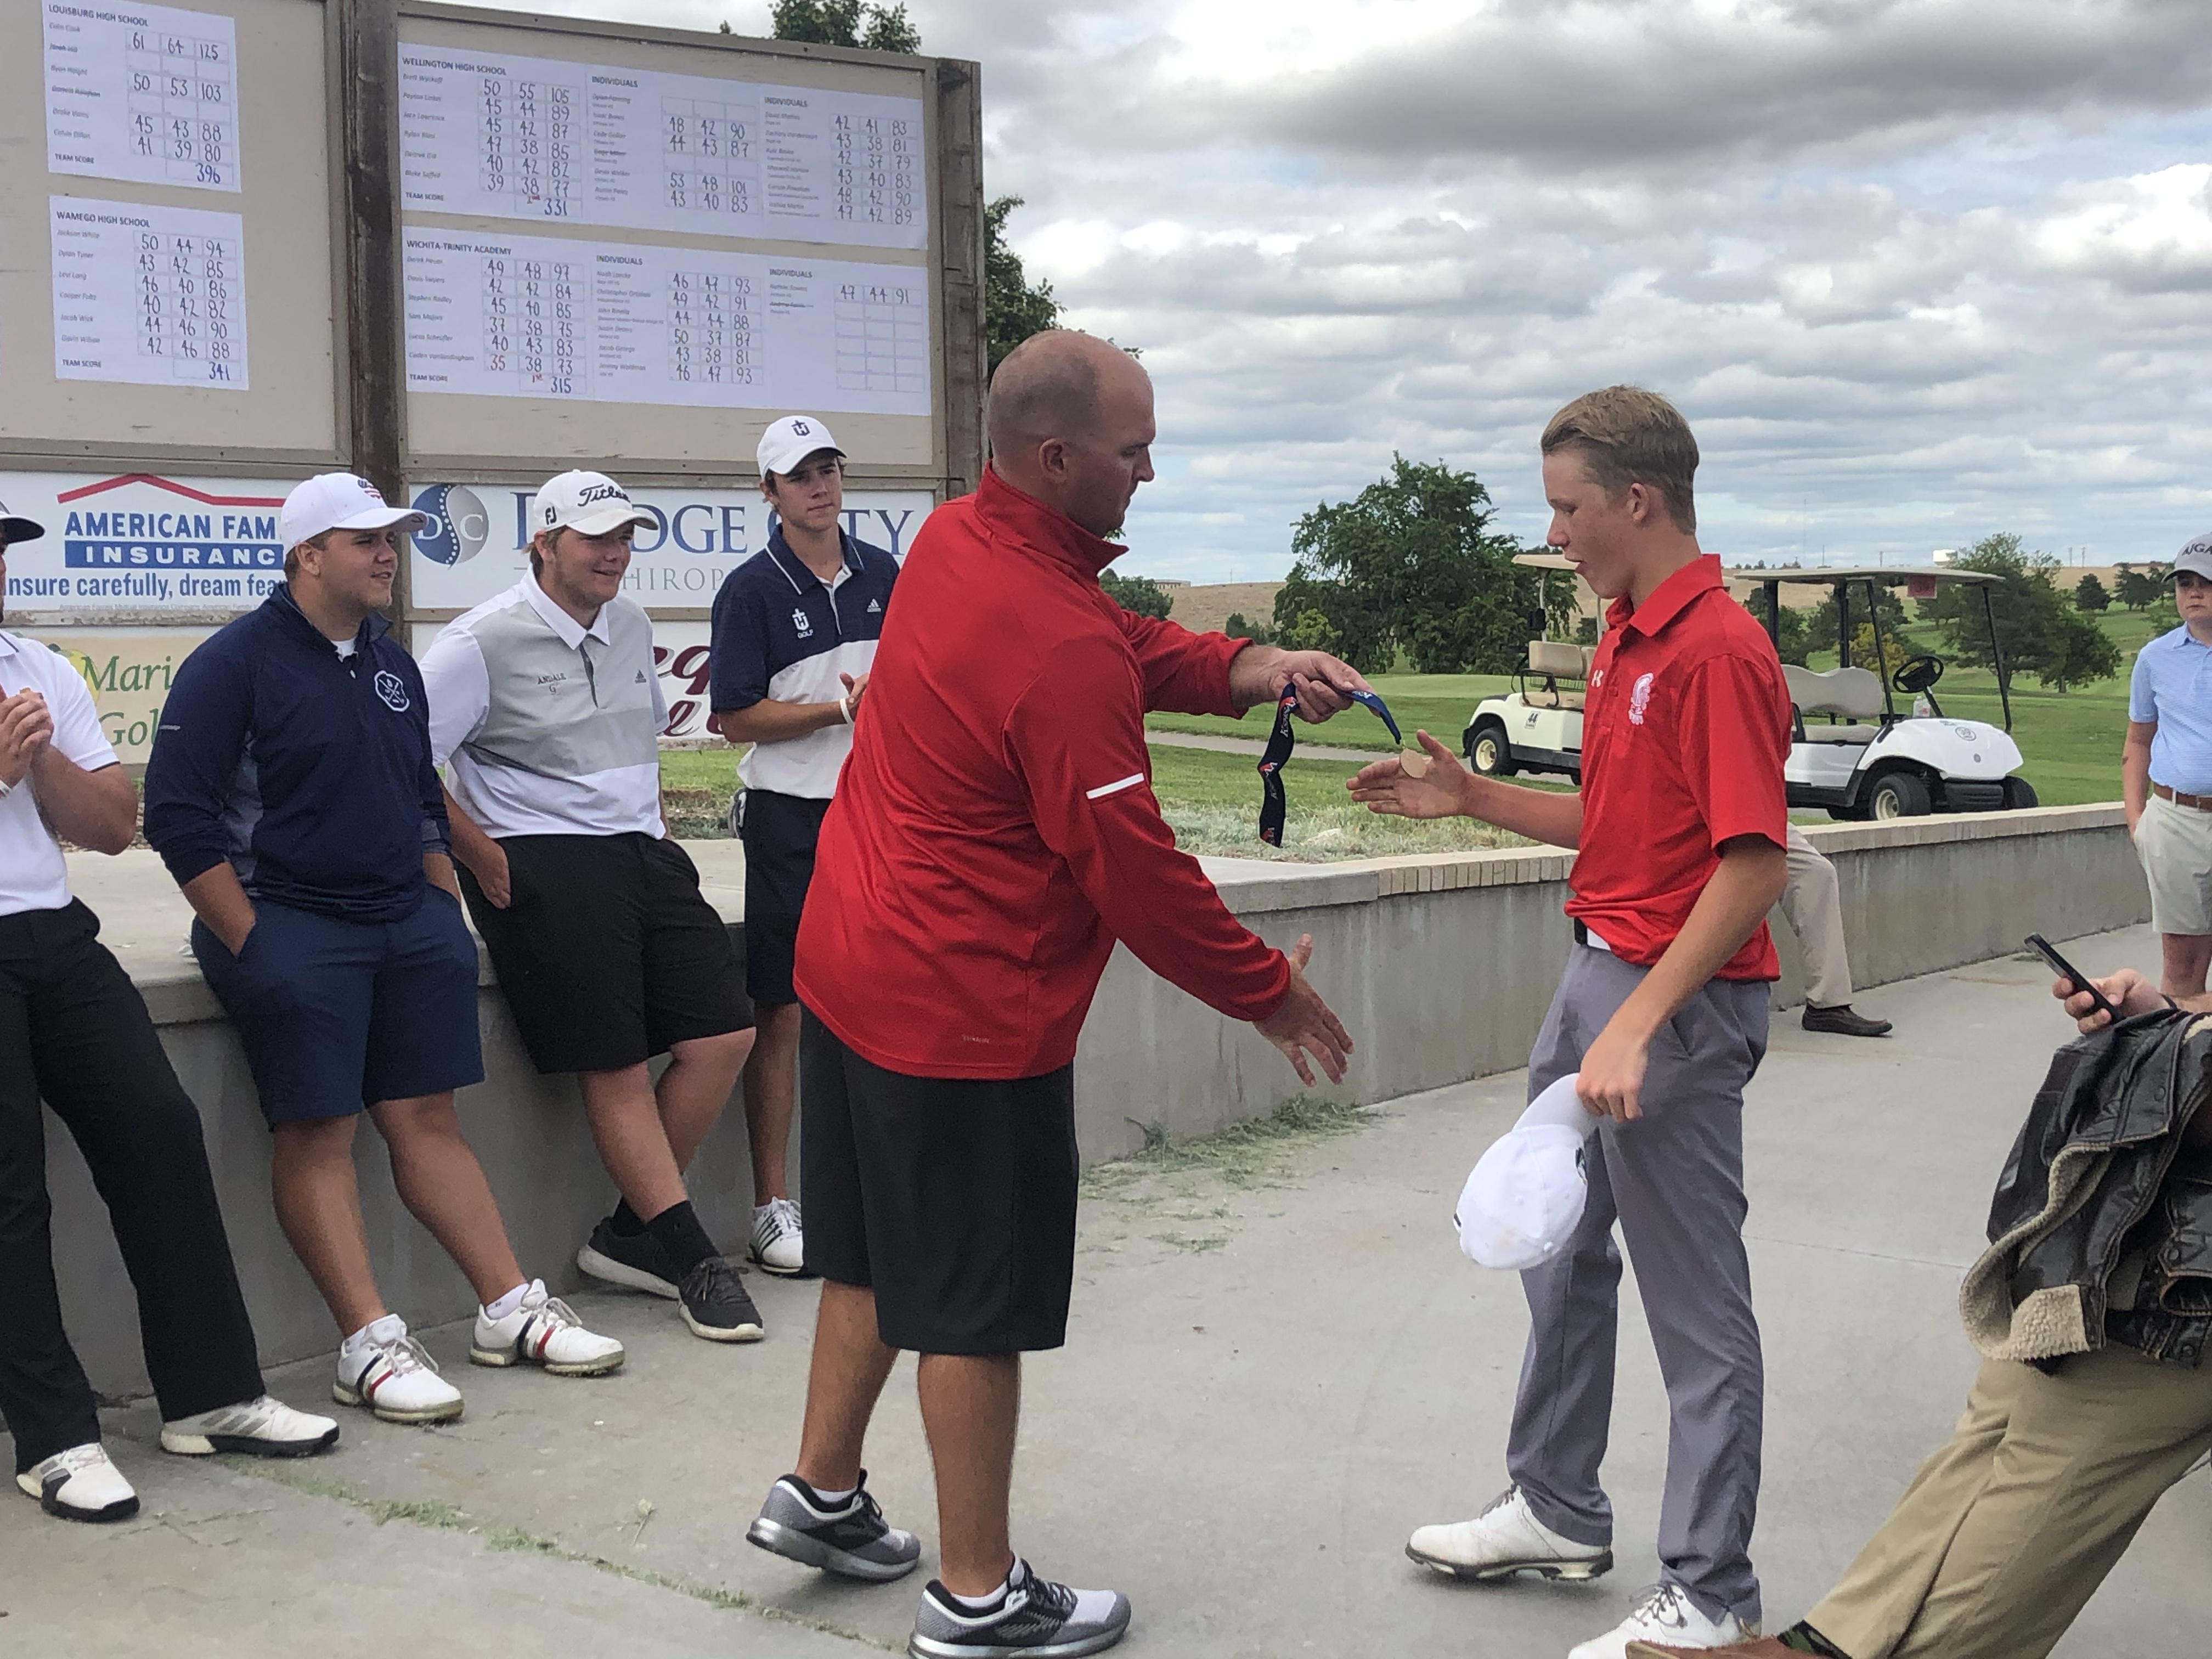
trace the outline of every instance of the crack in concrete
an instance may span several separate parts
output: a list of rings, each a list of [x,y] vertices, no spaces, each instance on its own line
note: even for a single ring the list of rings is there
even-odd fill
[[[316,1477],[284,1465],[249,1458],[223,1456],[216,1461],[233,1473],[268,1481],[306,1495],[337,1502],[367,1515],[379,1526],[397,1521],[432,1529],[454,1531],[478,1538],[489,1551],[528,1553],[590,1568],[732,1612],[743,1612],[884,1651],[904,1652],[903,1644],[885,1644],[862,1632],[783,1608],[743,1591],[696,1583],[672,1575],[619,1562],[518,1528],[484,1521],[444,1500],[383,1500],[373,1498],[342,1482]]]

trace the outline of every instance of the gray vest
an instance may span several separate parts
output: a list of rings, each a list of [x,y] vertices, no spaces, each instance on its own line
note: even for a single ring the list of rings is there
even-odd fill
[[[490,681],[489,708],[481,729],[463,748],[478,764],[522,770],[550,778],[567,779],[658,762],[652,626],[645,611],[631,601],[617,598],[601,611],[610,642],[586,635],[575,649],[568,646],[524,597],[478,619],[472,626]]]

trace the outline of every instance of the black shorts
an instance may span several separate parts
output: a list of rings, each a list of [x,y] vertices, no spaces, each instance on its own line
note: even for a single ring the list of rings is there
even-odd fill
[[[617,1070],[644,1062],[675,1043],[750,1028],[754,1022],[727,927],[702,896],[696,869],[678,842],[635,833],[615,836],[520,836],[501,840],[510,872],[510,903],[495,908],[465,866],[459,872],[471,911],[532,1061],[542,1074]]]
[[[744,927],[747,993],[757,1004],[790,1004],[796,1000],[793,981],[795,940],[814,866],[817,842],[830,801],[750,789],[742,795],[740,836],[745,854]]]
[[[1079,1162],[1073,1121],[1073,1066],[1016,1080],[939,1079],[893,1073],[855,1054],[809,1012],[800,1022],[801,1178],[806,1269],[827,1280],[873,1289],[879,1336],[888,1346],[924,1353],[991,1355],[1057,1348],[1064,1343],[1073,1278]]]

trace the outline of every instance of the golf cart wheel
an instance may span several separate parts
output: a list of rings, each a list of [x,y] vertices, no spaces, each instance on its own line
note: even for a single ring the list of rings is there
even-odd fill
[[[2036,807],[2039,804],[2037,792],[2027,780],[2014,775],[2002,780],[2003,798],[2002,802],[2003,810],[2023,810]]]
[[[1511,777],[1519,771],[1503,725],[1493,719],[1477,722],[1468,732],[1465,753],[1473,769],[1480,775],[1493,777]]]
[[[1928,815],[1932,806],[1930,793],[1926,783],[1916,774],[1902,770],[1886,773],[1875,780],[1865,800],[1868,817],[1876,822]]]

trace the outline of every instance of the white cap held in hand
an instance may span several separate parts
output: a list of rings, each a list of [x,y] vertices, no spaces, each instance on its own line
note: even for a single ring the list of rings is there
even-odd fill
[[[1601,1120],[1583,1107],[1576,1093],[1577,1074],[1569,1074],[1549,1085],[1530,1103],[1513,1128],[1486,1151],[1464,1186],[1454,1214],[1462,1250],[1485,1267],[1522,1272],[1547,1263],[1565,1250],[1582,1218],[1587,1197],[1584,1142]]]

